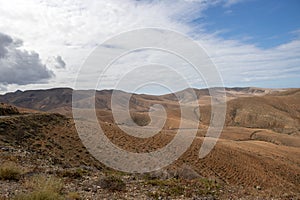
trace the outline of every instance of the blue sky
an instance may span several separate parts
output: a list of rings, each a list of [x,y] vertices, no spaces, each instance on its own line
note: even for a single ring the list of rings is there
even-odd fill
[[[250,86],[274,88],[300,87],[300,0],[294,0],[152,0],[109,0],[26,0],[0,0],[0,94],[9,91],[61,87],[73,87],[79,70],[85,61],[98,45],[115,35],[135,29],[151,27],[166,28],[188,36],[204,48],[210,58],[214,62],[222,77],[225,86],[229,87],[242,86]],[[176,59],[157,53],[136,51],[136,55],[121,59],[102,83],[100,89],[109,89],[114,88],[114,82],[123,76],[122,72],[128,70],[128,66],[144,66],[145,61],[170,65],[177,69],[184,69],[182,75],[186,74],[191,86],[196,88],[205,87],[202,80],[197,76],[193,76],[193,72],[186,63],[181,62]],[[168,77],[169,73],[161,71],[157,74],[157,82]],[[147,72],[137,77],[147,80]],[[91,88],[90,84],[85,84],[86,90]],[[91,75],[98,75],[95,70]],[[147,88],[152,93],[156,90]],[[88,78],[82,82],[89,83]],[[175,84],[171,79],[170,83]]]
[[[240,39],[248,43],[257,45],[259,47],[268,49],[288,42],[300,36],[295,31],[300,29],[300,0],[289,0],[285,1],[275,0],[249,0],[229,6],[220,5],[208,8],[204,13],[205,17],[195,21],[192,23],[202,23],[206,24],[204,28],[210,32],[225,31],[219,34],[219,35],[225,39]]]

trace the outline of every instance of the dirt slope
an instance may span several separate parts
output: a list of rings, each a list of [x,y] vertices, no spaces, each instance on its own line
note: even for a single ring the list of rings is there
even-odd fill
[[[171,177],[181,177],[180,171],[187,168],[199,177],[204,177],[215,181],[222,187],[215,198],[226,199],[254,199],[258,198],[265,199],[300,199],[300,89],[273,90],[256,88],[230,88],[226,90],[228,96],[226,120],[224,129],[217,144],[211,153],[203,159],[198,158],[199,150],[209,125],[210,113],[209,97],[208,90],[197,90],[196,93],[199,100],[201,113],[199,129],[197,131],[197,136],[189,150],[170,166],[163,170]],[[85,167],[93,166],[99,173],[105,168],[90,155],[82,144],[77,134],[73,120],[60,114],[40,113],[33,113],[24,115],[11,116],[4,118],[0,118],[0,146],[4,148],[20,148],[35,155],[34,159],[46,159],[52,168]],[[97,91],[96,96],[97,115],[102,128],[109,139],[116,145],[123,149],[137,153],[154,151],[165,146],[172,140],[180,123],[180,109],[178,101],[173,94],[159,96],[143,95],[134,94],[131,98],[130,103],[133,118],[141,125],[146,125],[149,119],[148,110],[153,104],[162,104],[166,109],[168,118],[162,131],[150,138],[139,138],[131,136],[121,131],[120,124],[116,124],[112,115],[110,103],[112,91]],[[11,93],[0,97],[0,101],[8,102],[21,107],[38,110],[71,114],[72,89],[55,89],[42,91],[30,91]],[[86,103],[90,102],[91,91],[80,91],[81,98],[76,102],[79,107],[85,107]],[[119,109],[126,103],[129,94],[121,91],[117,91]],[[182,98],[189,95],[191,88],[178,93]],[[142,188],[138,197],[147,196]],[[98,189],[91,194],[99,194]],[[193,130],[185,129],[187,134]],[[181,199],[189,199],[186,195]],[[26,161],[30,163],[33,157]],[[83,190],[81,194],[88,195]],[[185,103],[189,103],[188,97]],[[4,160],[8,158],[0,157]]]
[[[259,133],[254,129],[244,128],[228,127],[223,130],[222,136],[213,150],[208,156],[203,159],[198,159],[199,149],[203,140],[202,136],[197,137],[188,151],[181,156],[175,163],[163,170],[171,177],[189,177],[191,172],[196,173],[200,177],[204,177],[215,181],[220,185],[222,192],[218,193],[217,197],[221,199],[228,198],[237,199],[243,197],[247,199],[254,199],[258,197],[265,199],[276,198],[284,199],[295,198],[299,198],[300,190],[300,148],[289,144],[278,144],[257,140]],[[0,145],[2,150],[9,149],[22,149],[20,152],[26,151],[26,157],[19,157],[21,165],[31,168],[46,166],[46,170],[54,170],[57,174],[61,170],[77,167],[86,168],[92,167],[100,172],[104,171],[106,167],[99,163],[90,155],[82,144],[76,132],[74,124],[71,119],[58,114],[30,114],[32,115],[18,116],[0,119]],[[165,130],[152,137],[143,139],[130,136],[122,132],[115,123],[101,123],[101,126],[110,140],[123,149],[137,153],[154,151],[168,144],[176,133],[176,130]],[[2,161],[12,157],[7,157],[5,153],[1,154],[0,158]],[[182,169],[189,169],[187,173],[182,175],[180,173]],[[80,184],[75,179],[73,183]],[[46,164],[40,165],[41,160]],[[97,190],[92,194],[98,194]],[[190,199],[188,198],[182,197],[181,199]],[[83,189],[82,194],[86,195]],[[254,131],[258,135],[253,135]]]

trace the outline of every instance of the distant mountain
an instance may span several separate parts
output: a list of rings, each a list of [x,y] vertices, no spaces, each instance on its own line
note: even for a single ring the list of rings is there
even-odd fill
[[[289,133],[287,134],[299,133],[300,127],[300,89],[268,89],[248,87],[246,88],[225,88],[227,101],[227,105],[226,126],[238,126],[252,128],[264,128],[273,130],[282,133]],[[112,94],[116,95],[116,101],[117,109],[121,109],[127,104],[127,100],[130,99],[129,105],[132,112],[147,113],[152,105],[157,104],[163,105],[166,109],[170,118],[171,127],[175,128],[179,126],[180,114],[180,109],[179,102],[190,103],[193,99],[191,94],[193,90],[196,95],[201,108],[201,122],[208,125],[210,120],[210,95],[208,89],[194,89],[190,88],[178,92],[174,94],[167,94],[158,96],[142,94],[133,94],[121,91],[106,90],[96,91],[95,102],[96,109],[100,111],[99,118],[104,121],[113,121],[111,110],[111,98]],[[71,116],[72,108],[72,94],[73,90],[69,88],[53,88],[55,89],[40,90],[18,91],[0,96],[0,102],[10,104],[22,108],[40,111],[55,112],[66,114]],[[80,91],[76,91],[77,96],[75,105],[81,108],[85,108],[92,102],[91,99],[95,91],[89,90],[84,90]],[[216,91],[220,88],[212,88]]]
[[[56,89],[40,90],[31,90],[25,91],[23,92],[18,90],[18,91],[12,93],[8,93],[0,96],[0,102],[7,103],[20,107],[25,108],[42,111],[50,111],[57,108],[67,106],[67,107],[71,106],[72,98],[72,89],[68,88],[54,88]]]
[[[20,107],[25,108],[42,111],[51,111],[67,107],[71,107],[72,103],[72,95],[73,89],[69,88],[52,88],[54,89],[38,90],[18,91],[10,93],[4,95],[0,95],[0,102],[7,103]],[[131,99],[131,103],[137,107],[149,106],[151,101],[160,102],[173,101],[177,101],[177,97],[184,99],[188,102],[190,100],[189,97],[192,91],[194,91],[198,99],[204,98],[210,95],[208,89],[194,89],[190,88],[178,92],[174,94],[168,94],[159,96],[140,94],[132,94],[120,91],[117,92],[118,97],[120,104],[127,103],[123,101],[129,96],[127,95],[132,95]],[[226,88],[226,95],[231,98],[234,97],[268,94],[273,90],[268,89],[254,88]],[[96,92],[96,107],[100,109],[110,109],[110,101],[113,90],[102,90]],[[89,90],[80,91],[81,98],[79,102],[83,103],[85,99],[90,98],[93,91]]]

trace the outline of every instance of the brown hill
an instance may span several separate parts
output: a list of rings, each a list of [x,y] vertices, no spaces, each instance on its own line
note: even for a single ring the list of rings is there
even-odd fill
[[[279,90],[248,87],[248,88],[225,88],[228,103],[227,104],[226,125],[240,127],[269,129],[279,133],[294,134],[299,134],[300,124],[300,104],[299,89],[289,89]],[[113,91],[117,98],[117,105],[115,109],[120,110],[124,109],[129,98],[129,105],[133,116],[139,116],[146,117],[150,107],[156,104],[163,105],[167,112],[168,118],[165,128],[178,128],[181,116],[179,103],[183,103],[196,109],[198,105],[192,104],[191,92],[194,91],[198,100],[200,106],[201,120],[202,124],[208,126],[210,119],[210,97],[208,89],[186,89],[173,94],[169,94],[158,96],[139,94],[132,94],[120,91],[105,90],[96,92],[95,104],[100,121],[113,122],[113,118],[111,110],[111,98]],[[55,112],[72,116],[72,94],[73,90],[68,88],[56,88],[58,89],[23,91],[19,91],[2,95],[0,95],[0,101],[24,108],[36,110],[40,111]],[[95,92],[90,89],[85,91],[76,91],[76,99],[73,104],[80,108],[90,108],[93,102],[91,99]],[[196,114],[191,112],[191,116]],[[219,88],[213,88],[215,91]]]
[[[19,114],[19,110],[15,107],[7,104],[1,103],[0,104],[0,116],[11,115]]]
[[[279,133],[283,133],[293,135],[299,135],[300,127],[300,99],[299,90],[292,89],[282,92],[275,92],[274,94],[270,94],[262,96],[240,97],[229,100],[227,103],[226,126],[234,126],[239,127],[254,128],[269,129]],[[210,106],[202,106],[201,109],[201,122],[207,125],[209,124],[210,116]]]
[[[8,103],[19,107],[42,111],[50,111],[51,109],[58,108],[66,106],[70,107],[71,106],[72,98],[72,89],[66,88],[61,88],[59,89],[37,90],[33,90],[25,91],[23,92],[18,90],[18,91],[12,93],[8,93],[0,96],[0,102]]]
[[[78,166],[83,163],[89,163],[91,166],[96,163],[92,158],[87,156],[87,151],[76,134],[74,127],[69,119],[62,115],[58,114],[51,114],[35,113],[33,114],[20,115],[14,116],[10,116],[0,119],[0,146],[8,145],[15,147],[20,147],[24,150],[35,153],[43,158],[49,158],[55,162],[63,165]],[[66,143],[70,144],[70,146],[64,144]]]
[[[252,88],[230,88],[225,90],[228,96],[226,122],[220,138],[217,144],[211,153],[203,159],[198,159],[199,151],[209,124],[210,114],[210,98],[208,90],[194,90],[200,103],[200,123],[197,136],[189,150],[170,166],[162,170],[159,175],[147,177],[152,180],[139,179],[136,175],[126,174],[122,177],[130,187],[126,193],[111,193],[101,189],[86,189],[97,182],[93,182],[93,176],[99,178],[105,168],[88,153],[77,134],[73,120],[59,114],[43,113],[33,113],[0,118],[0,162],[13,158],[22,166],[28,168],[41,166],[43,172],[57,174],[75,167],[87,169],[94,167],[90,175],[78,180],[72,178],[64,180],[66,185],[77,188],[81,195],[86,198],[108,198],[112,196],[117,199],[137,191],[139,192],[133,198],[144,199],[155,198],[154,193],[161,197],[171,197],[175,199],[211,198],[230,199],[295,199],[299,198],[300,181],[299,177],[300,171],[300,114],[300,89],[275,90]],[[180,112],[178,100],[174,94],[156,96],[140,94],[130,94],[116,90],[118,109],[122,109],[130,95],[130,106],[134,120],[141,126],[147,125],[149,118],[148,108],[155,104],[161,104],[166,108],[168,119],[163,129],[157,134],[148,138],[137,138],[123,132],[113,118],[110,103],[112,90],[96,91],[96,102],[97,114],[100,124],[108,138],[116,145],[129,151],[138,153],[154,151],[163,147],[173,139],[180,124]],[[0,96],[0,101],[10,102],[21,107],[52,112],[71,113],[72,90],[65,88],[48,90],[18,92]],[[79,97],[75,102],[77,107],[88,108],[91,101],[91,95],[93,91],[78,91]],[[195,179],[202,177],[209,186],[200,194],[195,191],[198,184],[185,180],[190,178]],[[186,104],[196,109],[195,104],[191,104],[189,97],[192,89],[187,89],[177,94]],[[213,180],[219,187],[212,186],[208,180]],[[161,179],[157,180],[157,176],[167,178],[167,183]],[[0,181],[1,187],[8,183]],[[187,127],[184,131],[188,134],[190,130]],[[184,120],[191,121],[188,115]],[[193,111],[190,115],[196,115]],[[148,191],[154,191],[149,195]]]
[[[28,191],[22,183],[28,181],[32,175],[41,174],[50,174],[63,177],[66,190],[72,191],[75,187],[83,198],[108,198],[113,197],[118,199],[125,195],[134,195],[133,199],[155,199],[148,191],[155,191],[159,196],[183,199],[203,198],[238,199],[242,198],[251,199],[259,198],[264,199],[288,199],[299,198],[300,148],[294,139],[296,146],[288,142],[284,144],[262,141],[259,137],[275,133],[259,129],[235,127],[226,127],[223,131],[222,135],[213,151],[203,159],[198,159],[199,149],[203,141],[203,137],[197,137],[188,151],[170,166],[155,174],[141,178],[134,174],[120,174],[127,185],[127,191],[114,193],[97,188],[98,178],[103,176],[107,169],[93,158],[82,144],[72,120],[59,114],[34,113],[25,115],[11,116],[0,119],[0,162],[13,161],[27,170],[22,181],[17,183],[4,181],[0,181],[1,188],[11,187]],[[123,149],[136,153],[153,151],[162,147],[171,141],[176,133],[176,130],[164,130],[151,138],[137,138],[124,134],[116,124],[100,122],[101,126],[110,140]],[[205,189],[198,190],[203,186],[196,183],[200,176],[205,184]],[[120,177],[119,173],[109,170],[109,174]],[[0,195],[5,194],[5,190],[0,190]],[[89,189],[94,185],[96,189]],[[15,193],[9,193],[11,197]],[[200,132],[205,130],[200,128]],[[276,139],[280,141],[281,137]]]
[[[8,93],[4,95],[0,95],[0,102],[9,103],[19,107],[42,111],[50,111],[56,109],[67,107],[71,107],[72,99],[72,94],[73,90],[69,88],[52,88],[54,89],[40,90],[16,91],[17,92]],[[132,95],[131,100],[133,107],[145,107],[145,105],[151,104],[154,102],[158,102],[168,104],[178,101],[177,97],[180,99],[184,99],[185,102],[189,102],[189,97],[192,90],[194,91],[198,99],[207,98],[209,95],[209,89],[192,89],[190,88],[177,92],[174,94],[169,94],[158,96],[149,95],[141,94],[133,94],[120,91],[115,91],[121,104],[126,103],[124,101],[127,97]],[[277,90],[266,89],[258,88],[227,88],[225,89],[227,97],[232,97],[249,96],[267,94],[277,91]],[[101,91],[96,91],[96,107],[100,109],[110,109],[110,100],[113,90],[103,90]],[[84,103],[85,100],[90,98],[93,95],[94,91],[90,90],[83,91],[77,91],[78,97],[76,101]]]

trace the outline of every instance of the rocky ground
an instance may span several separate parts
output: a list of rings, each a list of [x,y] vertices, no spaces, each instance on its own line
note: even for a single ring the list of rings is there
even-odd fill
[[[19,148],[5,146],[1,146],[0,187],[1,199],[33,199],[34,193],[49,195],[46,199],[52,199],[53,195],[58,195],[53,198],[70,199],[216,199],[222,192],[222,185],[215,180],[211,180],[201,177],[187,178],[169,174],[165,171],[148,174],[128,174],[105,168],[99,168],[83,165],[76,167],[70,166],[66,167],[59,164],[54,164],[52,159],[41,158],[37,153]]]
[[[92,157],[81,143],[74,131],[70,119],[58,114],[23,114],[25,115],[9,116],[0,120],[0,199],[212,199],[217,198],[221,189],[221,185],[214,180],[209,180],[203,177],[186,178],[182,177],[175,173],[169,173],[165,170],[150,174],[128,174],[108,169],[98,162]]]
[[[93,158],[83,145],[76,131],[73,120],[60,114],[48,113],[20,113],[16,115],[10,115],[0,118],[0,200],[13,199],[20,200],[43,199],[161,199],[300,199],[300,165],[299,148],[296,135],[289,135],[283,139],[277,135],[269,142],[260,138],[265,134],[276,134],[269,130],[248,128],[236,127],[226,127],[213,151],[203,159],[198,159],[198,152],[203,140],[202,130],[199,130],[198,136],[186,153],[170,166],[159,171],[145,174],[131,174],[119,172],[106,167]],[[102,128],[113,142],[125,149],[136,152],[143,152],[160,148],[170,141],[174,135],[174,130],[167,130],[145,141],[134,139],[121,133],[116,124],[105,122],[101,123]]]

